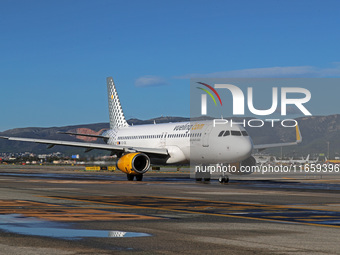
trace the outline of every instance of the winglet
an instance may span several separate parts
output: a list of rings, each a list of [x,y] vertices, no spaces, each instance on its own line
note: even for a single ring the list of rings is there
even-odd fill
[[[300,130],[298,124],[296,126],[296,141],[297,143],[301,143],[302,142],[302,138]]]

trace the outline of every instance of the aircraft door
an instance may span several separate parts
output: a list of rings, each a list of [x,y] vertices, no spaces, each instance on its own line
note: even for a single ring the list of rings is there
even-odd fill
[[[161,136],[161,138],[160,143],[161,147],[165,147],[166,146],[166,142],[167,132],[163,132]]]
[[[211,125],[209,125],[205,130],[202,135],[202,146],[205,147],[209,147],[209,136],[212,130],[213,126]]]

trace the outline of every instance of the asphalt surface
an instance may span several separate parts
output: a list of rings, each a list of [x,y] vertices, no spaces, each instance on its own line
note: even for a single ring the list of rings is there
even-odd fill
[[[276,175],[232,176],[230,184],[222,185],[215,180],[208,183],[197,183],[189,177],[189,173],[167,171],[146,173],[142,182],[127,182],[125,175],[117,172],[84,172],[81,167],[9,166],[0,166],[0,254],[179,254],[340,254],[340,173],[327,176],[280,176]]]

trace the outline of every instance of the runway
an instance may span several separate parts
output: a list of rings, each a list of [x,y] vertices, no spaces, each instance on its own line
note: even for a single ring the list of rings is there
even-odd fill
[[[143,182],[128,182],[123,174],[117,172],[91,173],[85,172],[76,167],[60,167],[0,166],[0,250],[5,254],[179,254],[340,254],[340,176],[306,178],[304,176],[284,178],[279,176],[248,176],[244,178],[237,176],[231,176],[231,182],[223,186],[216,181],[209,183],[197,183],[189,178],[189,174],[180,172],[146,173]]]

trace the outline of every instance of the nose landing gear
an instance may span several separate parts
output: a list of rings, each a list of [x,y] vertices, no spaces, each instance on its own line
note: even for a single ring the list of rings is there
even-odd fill
[[[223,170],[221,173],[221,175],[218,180],[219,180],[220,185],[221,184],[225,184],[229,182],[229,178]],[[222,163],[221,165],[223,165]]]
[[[229,178],[226,176],[220,176],[219,179],[218,179],[221,184],[225,184],[229,182]]]

